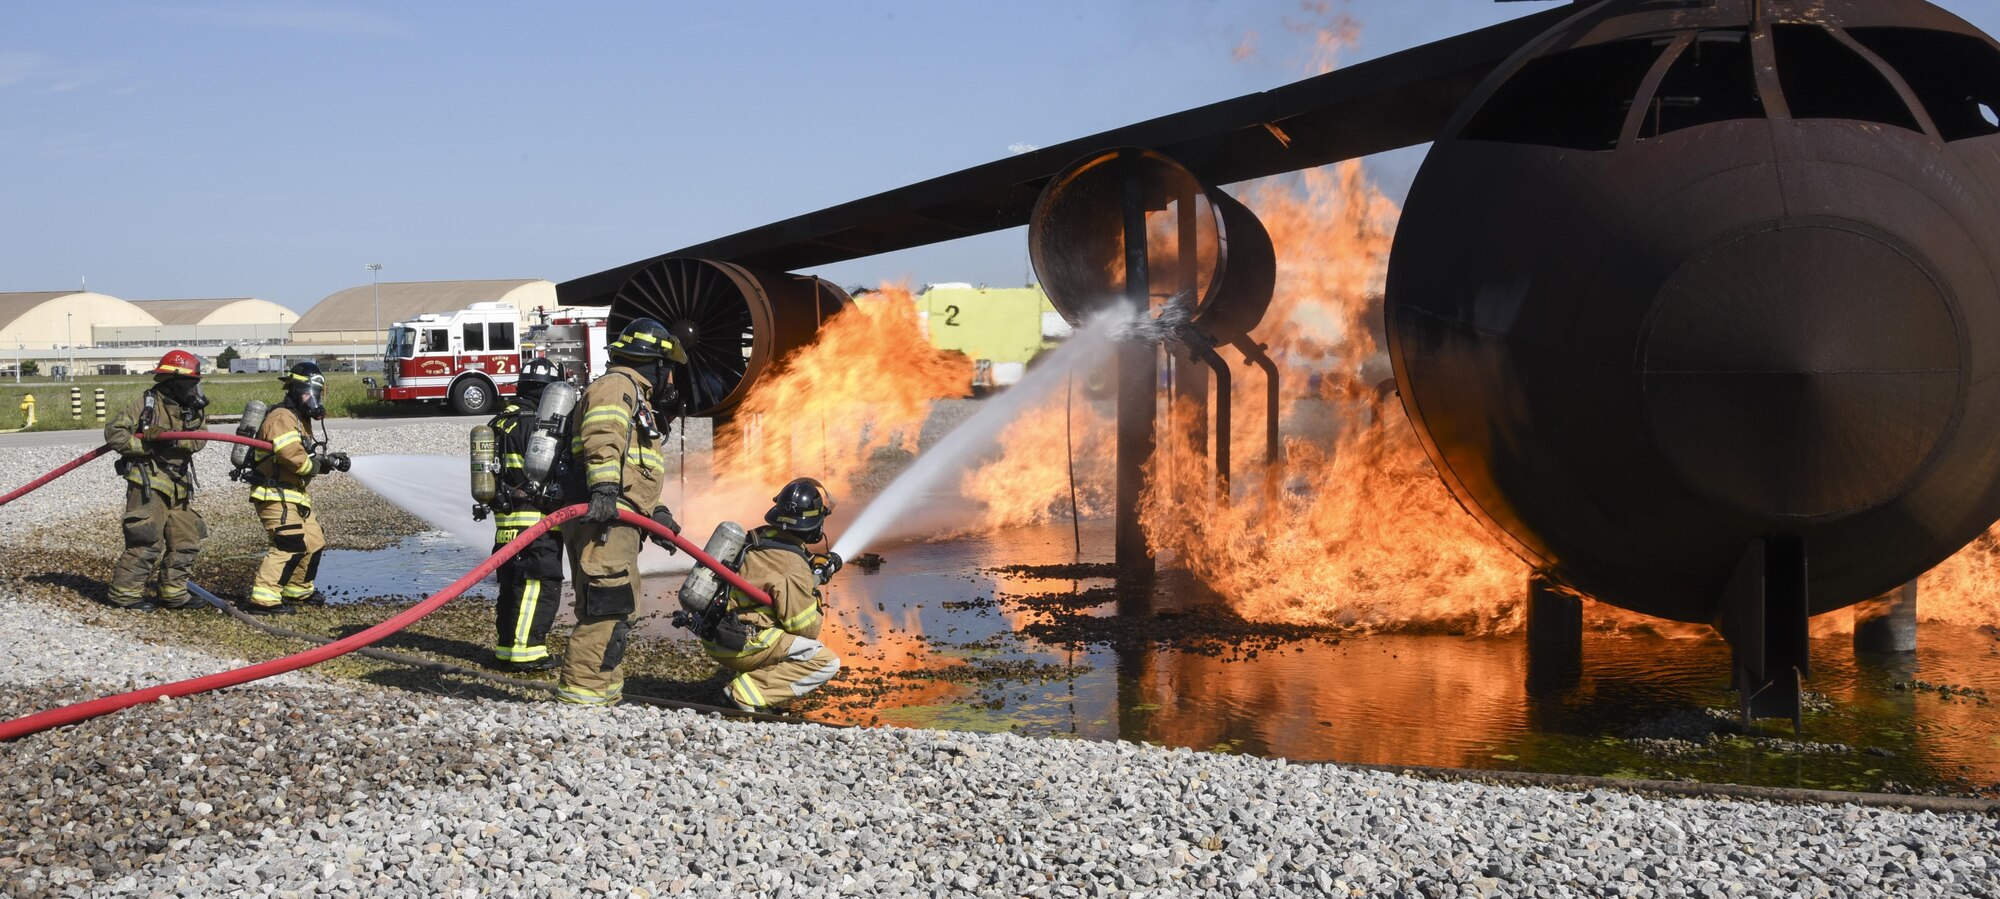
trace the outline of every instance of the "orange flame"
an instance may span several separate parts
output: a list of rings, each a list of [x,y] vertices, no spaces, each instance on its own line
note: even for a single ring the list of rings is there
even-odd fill
[[[2000,523],[1996,523],[1980,536],[1942,563],[1919,578],[1917,606],[1920,619],[1967,626],[1988,626],[2000,623],[2000,583]]]
[[[813,343],[788,356],[777,375],[760,380],[736,413],[737,426],[717,435],[716,489],[727,492],[738,485],[764,493],[797,476],[816,476],[840,497],[851,493],[880,450],[898,449],[914,455],[921,429],[935,401],[969,394],[973,367],[963,355],[941,352],[930,345],[912,295],[902,285],[884,285],[827,320]]]
[[[1108,486],[1115,483],[1113,428],[1109,415],[1087,396],[1081,375],[1073,380],[1074,393],[1067,398],[1061,390],[1039,407],[1027,411],[1001,436],[1001,454],[993,463],[968,471],[960,486],[960,494],[983,505],[980,517],[953,536],[1064,520],[1071,514],[1070,465],[1075,467],[1077,511],[1086,518],[1108,513],[1114,500]]]

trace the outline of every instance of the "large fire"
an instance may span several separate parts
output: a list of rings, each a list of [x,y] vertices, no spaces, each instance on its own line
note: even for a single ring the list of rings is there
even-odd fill
[[[720,518],[737,517],[762,508],[776,488],[794,477],[813,476],[824,482],[838,497],[850,497],[875,471],[878,452],[897,450],[914,455],[924,422],[936,400],[968,395],[973,363],[964,357],[931,347],[911,293],[902,285],[888,285],[863,295],[824,323],[815,341],[780,361],[779,372],[758,382],[735,414],[735,425],[717,432],[712,481],[689,497],[697,512]]]
[[[1164,435],[1142,508],[1150,539],[1254,619],[1375,629],[1436,629],[1484,634],[1518,627],[1526,568],[1455,503],[1434,472],[1396,402],[1376,388],[1388,371],[1370,323],[1381,318],[1380,292],[1397,210],[1366,177],[1358,163],[1351,162],[1254,187],[1245,199],[1266,225],[1278,254],[1278,281],[1269,313],[1253,335],[1278,363],[1286,413],[1307,396],[1332,419],[1331,434],[1290,437],[1277,466],[1263,464],[1264,377],[1252,368],[1237,368],[1233,497],[1220,496],[1185,427]],[[1285,430],[1296,434],[1299,415],[1292,414]]]

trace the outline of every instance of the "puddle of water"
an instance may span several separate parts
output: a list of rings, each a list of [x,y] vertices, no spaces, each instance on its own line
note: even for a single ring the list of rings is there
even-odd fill
[[[377,598],[421,598],[449,584],[487,559],[488,551],[467,547],[462,537],[438,531],[430,531],[407,538],[380,550],[327,550],[323,556],[316,585],[334,602],[354,602]],[[496,577],[488,575],[466,595],[497,596]]]
[[[992,571],[1006,565],[1047,566],[1073,561],[1070,530],[1064,525],[932,544],[906,543],[880,548],[888,563],[876,575],[850,568],[830,586],[828,642],[847,662],[843,691],[812,714],[839,721],[1128,740],[1308,760],[1512,769],[1634,777],[1666,777],[1846,789],[2000,787],[2000,704],[1895,687],[1914,680],[1977,688],[2000,700],[2000,631],[1925,625],[1915,658],[1857,660],[1845,634],[1815,641],[1808,689],[1829,700],[1795,739],[1787,725],[1770,724],[1747,736],[1714,729],[1705,708],[1732,709],[1727,648],[1720,640],[1591,631],[1585,638],[1585,673],[1575,685],[1547,693],[1527,689],[1525,638],[1379,635],[1337,638],[1265,633],[1218,646],[1114,638],[1121,625],[1088,628],[1101,642],[1081,646],[1036,638],[1049,632],[1032,596],[1052,592],[1102,601],[1081,614],[1114,617],[1120,604],[1105,577],[1047,579]],[[1167,617],[1203,606],[1203,591],[1164,565],[1151,604]],[[1084,559],[1111,558],[1111,529],[1102,522],[1084,528]],[[1822,744],[1810,754],[1753,736]],[[662,578],[647,589],[653,605],[672,601]],[[1632,742],[1630,736],[1684,736],[1686,744]],[[655,624],[657,636],[678,633]]]

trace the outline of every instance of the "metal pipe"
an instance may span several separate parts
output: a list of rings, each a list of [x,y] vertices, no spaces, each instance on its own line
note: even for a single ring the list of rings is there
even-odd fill
[[[1266,380],[1267,403],[1266,430],[1267,446],[1265,462],[1274,465],[1282,459],[1282,444],[1280,428],[1280,375],[1274,361],[1268,355],[1264,345],[1243,337],[1234,342],[1234,346],[1244,355],[1247,361],[1263,369]]]
[[[1214,462],[1222,495],[1222,500],[1225,504],[1231,499],[1232,377],[1227,363],[1212,347],[1200,346],[1190,350],[1213,371],[1216,379],[1215,434]]]

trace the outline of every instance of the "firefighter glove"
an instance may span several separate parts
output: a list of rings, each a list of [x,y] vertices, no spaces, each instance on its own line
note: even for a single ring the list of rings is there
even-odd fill
[[[322,474],[335,470],[336,463],[330,455],[323,453],[316,453],[311,456],[312,474]]]
[[[654,508],[649,517],[656,523],[677,535],[681,533],[681,527],[672,515],[668,507],[661,505]],[[678,548],[672,541],[654,534],[650,539],[657,545],[667,550],[671,554],[678,553]]]
[[[600,524],[611,521],[617,517],[619,500],[621,491],[620,485],[612,483],[603,483],[594,486],[591,491],[588,508],[582,518],[586,522]]]

